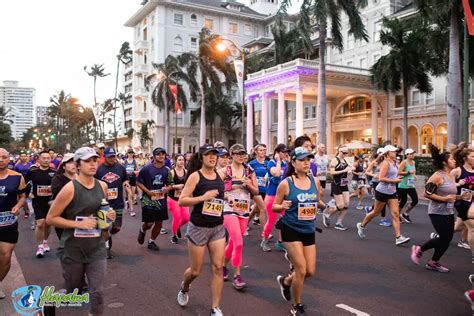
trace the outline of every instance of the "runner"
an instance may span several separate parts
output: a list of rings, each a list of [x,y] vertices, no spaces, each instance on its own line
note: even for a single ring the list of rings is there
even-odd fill
[[[169,173],[171,189],[169,193],[167,202],[168,204],[168,208],[172,215],[172,224],[171,228],[172,232],[171,243],[176,244],[178,243],[178,238],[182,238],[180,228],[188,222],[190,217],[189,208],[183,206],[179,206],[178,201],[184,186],[185,181],[187,173],[186,169],[184,168],[185,162],[184,156],[180,154],[176,154],[174,158],[174,163],[175,167]]]
[[[396,162],[396,154],[398,149],[391,145],[384,146],[385,156],[384,160],[381,164],[380,168],[379,181],[380,181],[375,190],[375,207],[371,212],[367,214],[362,222],[357,223],[358,234],[361,239],[365,238],[365,233],[366,225],[374,218],[380,214],[384,206],[388,204],[392,215],[392,223],[394,230],[396,239],[395,242],[397,246],[401,245],[408,242],[411,239],[400,234],[400,219],[396,189],[396,183],[398,183],[402,180],[398,177],[398,168]]]
[[[428,180],[425,189],[425,196],[429,199],[428,214],[433,225],[439,237],[431,239],[421,246],[415,245],[412,246],[411,259],[415,264],[419,265],[422,254],[426,251],[433,248],[435,249],[432,258],[425,266],[428,270],[432,270],[444,273],[449,272],[449,269],[441,265],[439,261],[448,248],[453,237],[454,229],[454,205],[455,201],[460,200],[471,193],[465,192],[462,196],[457,194],[455,179],[450,173],[456,166],[456,162],[452,154],[448,152],[442,152],[435,146],[431,144],[430,149],[433,160],[433,164],[437,170]]]
[[[273,159],[268,162],[268,185],[265,200],[265,204],[267,215],[267,221],[264,227],[262,237],[262,241],[260,245],[261,249],[266,252],[271,251],[269,244],[270,234],[278,218],[279,214],[272,211],[272,206],[275,199],[276,191],[279,184],[283,179],[288,165],[287,162],[289,159],[288,153],[289,151],[285,144],[279,144],[274,148]],[[278,250],[284,251],[284,247],[280,239],[274,247]]]
[[[327,208],[323,214],[323,223],[325,227],[330,227],[330,216],[339,210],[338,218],[334,228],[341,231],[346,231],[348,228],[343,225],[343,220],[346,214],[349,205],[350,195],[348,187],[348,175],[352,172],[353,168],[349,165],[345,159],[348,153],[348,149],[342,145],[338,149],[338,153],[336,157],[331,160],[329,173],[334,177],[331,186],[331,193],[336,203],[336,208]]]
[[[363,198],[366,193],[366,177],[364,168],[365,162],[365,158],[363,154],[355,156],[355,160],[352,166],[354,170],[353,171],[353,179],[355,191],[354,193],[358,198],[358,204],[355,208],[359,210],[365,209],[362,203]]]
[[[124,165],[127,172],[129,184],[130,184],[130,190],[127,190],[128,204],[128,208],[131,216],[137,216],[134,210],[133,205],[137,204],[136,193],[136,173],[138,170],[138,166],[137,162],[134,158],[134,152],[131,148],[127,150],[127,157],[124,161]]]
[[[232,259],[232,264],[234,271],[233,281],[232,284],[236,290],[241,290],[247,286],[247,283],[242,279],[241,274],[243,236],[248,225],[250,206],[251,194],[258,194],[258,186],[255,174],[252,168],[244,163],[244,159],[247,154],[243,145],[239,144],[233,144],[229,150],[232,156],[232,163],[223,169],[219,170],[219,174],[224,181],[225,189],[224,218],[224,224],[229,236],[229,241],[225,251],[225,262],[223,270],[223,275],[224,281],[228,281],[228,272],[227,265]]]
[[[266,215],[264,199],[265,199],[266,195],[267,188],[268,162],[266,159],[267,152],[267,148],[265,144],[260,144],[255,146],[255,159],[249,162],[249,166],[255,171],[256,178],[258,186],[258,194],[253,197],[254,202],[255,202],[253,211],[250,215],[250,219],[251,218],[256,215],[256,216],[253,220],[254,225],[260,225],[264,226],[266,222]]]
[[[164,165],[166,154],[166,149],[158,147],[153,150],[154,160],[142,168],[139,173],[137,180],[138,187],[144,192],[141,200],[142,208],[142,220],[143,224],[139,232],[137,240],[139,244],[143,244],[145,240],[146,231],[152,228],[151,237],[148,242],[147,248],[158,252],[160,248],[156,245],[155,241],[161,230],[163,221],[168,219],[167,204],[167,193],[169,189],[168,184],[169,168]]]
[[[36,258],[42,258],[46,252],[51,251],[47,241],[50,233],[50,226],[46,223],[45,219],[49,209],[49,204],[52,194],[51,186],[52,180],[55,174],[55,170],[50,166],[51,162],[51,155],[46,151],[41,151],[38,160],[39,165],[31,167],[31,168],[26,175],[25,180],[29,184],[31,181],[33,196],[34,196],[32,202],[35,215],[36,223],[35,235],[37,244]]]
[[[188,305],[190,284],[201,274],[206,247],[208,249],[212,270],[211,290],[212,296],[211,316],[217,316],[224,315],[220,309],[220,303],[223,285],[223,269],[225,242],[225,229],[223,223],[224,184],[221,178],[215,170],[218,150],[210,145],[205,145],[199,148],[199,152],[193,156],[190,162],[189,175],[178,202],[182,206],[192,207],[191,217],[187,227],[188,248],[191,266],[185,270],[181,287],[177,297],[178,304],[183,307]]]
[[[306,135],[302,135],[302,136],[297,137],[294,142],[294,148],[298,147],[302,147],[309,153],[313,153],[313,145],[310,137]],[[311,173],[315,176],[317,173],[317,167],[314,161],[311,161],[310,168]]]
[[[8,169],[9,157],[8,151],[0,147],[0,299],[4,299],[6,296],[2,289],[2,283],[10,269],[12,254],[19,237],[18,226],[18,216],[21,208],[27,200],[24,192],[26,188],[25,180],[20,173]]]
[[[111,236],[118,233],[121,230],[123,217],[123,211],[125,207],[123,189],[125,188],[129,189],[128,175],[124,166],[117,162],[116,151],[111,147],[107,147],[104,151],[104,163],[98,167],[95,176],[97,179],[101,180],[107,184],[107,195],[109,204],[116,214],[116,218],[110,229]],[[107,259],[113,259],[112,248],[112,236],[106,241],[107,255]]]
[[[327,155],[326,154],[326,148],[324,144],[319,144],[317,147],[317,153],[315,156],[314,161],[316,165],[317,172],[317,176],[320,182],[322,189],[326,189],[327,173],[328,169],[329,171],[329,160]]]
[[[298,147],[291,153],[291,160],[285,180],[278,186],[276,197],[272,209],[275,212],[285,212],[279,224],[279,228],[281,232],[282,239],[291,261],[294,267],[294,271],[287,277],[280,275],[277,276],[277,281],[281,291],[282,296],[284,300],[289,301],[293,298],[293,304],[290,310],[291,315],[306,315],[301,299],[305,279],[314,275],[316,267],[316,247],[315,243],[316,217],[316,213],[318,206],[320,187],[319,180],[315,177],[308,174],[310,170],[310,159],[315,158],[312,154],[307,152],[303,147]]]
[[[29,159],[28,155],[24,151],[20,151],[19,161],[15,164],[14,171],[20,173],[24,178],[33,164]],[[25,201],[25,203],[23,206],[24,213],[24,217],[25,219],[29,217],[30,211],[28,205],[28,201]]]
[[[98,165],[98,155],[92,148],[82,147],[73,154],[79,172],[77,178],[69,182],[59,193],[53,203],[47,217],[47,223],[63,229],[58,252],[66,284],[66,293],[71,293],[76,289],[82,289],[85,276],[87,276],[88,290],[90,297],[90,315],[102,315],[104,311],[104,285],[107,266],[105,241],[110,235],[107,229],[102,230],[98,228],[97,216],[102,203],[107,196],[107,185],[94,178]],[[111,210],[106,217],[114,222],[116,216],[115,211]]]
[[[416,174],[416,170],[414,158],[415,156],[415,151],[409,147],[405,152],[406,159],[400,164],[398,174],[404,177],[398,185],[399,203],[399,207],[401,215],[401,219],[407,223],[411,223],[412,221],[408,213],[418,204],[418,197],[415,186]],[[411,204],[403,211],[404,206],[407,202],[407,196],[409,195],[411,199]]]
[[[219,170],[221,169],[226,168],[229,163],[230,157],[230,155],[227,149],[223,147],[219,149],[218,150],[218,159],[216,169]]]

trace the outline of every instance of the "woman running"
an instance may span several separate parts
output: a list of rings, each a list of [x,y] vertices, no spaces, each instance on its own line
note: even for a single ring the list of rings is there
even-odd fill
[[[255,173],[258,186],[258,194],[253,197],[254,203],[254,210],[251,212],[250,217],[251,218],[255,215],[259,216],[253,220],[254,224],[264,226],[266,222],[266,216],[265,205],[264,200],[266,196],[267,186],[268,162],[266,159],[267,152],[267,148],[265,144],[259,144],[254,148],[255,154],[255,159],[249,162],[249,165],[253,168]]]
[[[384,155],[385,151],[383,147],[377,149],[377,151],[373,159],[369,164],[367,168],[365,173],[372,178],[371,183],[372,189],[375,195],[375,190],[379,182],[380,165],[384,159]],[[386,207],[385,205],[381,212],[381,219],[379,225],[386,227],[391,227],[390,221],[386,219]],[[366,205],[365,210],[367,214],[374,209],[375,203],[372,206],[368,207]]]
[[[254,194],[258,193],[258,187],[256,178],[253,169],[244,163],[245,155],[247,155],[246,151],[243,145],[239,144],[233,144],[229,150],[232,157],[232,163],[225,168],[219,171],[220,176],[224,179],[225,191],[224,216],[224,224],[229,235],[229,241],[225,251],[225,261],[223,275],[224,281],[228,280],[228,272],[227,265],[231,260],[234,271],[232,284],[236,290],[241,290],[247,285],[241,277],[242,251],[243,245],[243,236],[246,230],[248,224],[250,209],[251,193]]]
[[[355,209],[361,210],[365,208],[362,206],[362,202],[363,198],[366,193],[365,185],[366,183],[366,176],[364,171],[365,159],[364,154],[356,155],[356,159],[353,164],[353,172],[352,172],[354,176],[353,179],[355,182],[354,186],[356,189],[354,193],[357,195],[358,199],[358,204]]]
[[[388,204],[392,215],[392,223],[394,230],[396,239],[395,242],[397,246],[401,245],[408,242],[411,239],[400,234],[400,223],[398,201],[396,190],[396,184],[402,180],[398,176],[398,168],[396,162],[397,148],[391,145],[384,146],[385,154],[384,152],[385,158],[380,167],[379,180],[380,181],[377,186],[375,192],[375,207],[371,212],[367,214],[362,222],[357,223],[358,234],[361,239],[365,238],[365,232],[366,226],[371,220],[377,216],[379,216],[384,206]]]
[[[403,176],[402,180],[398,185],[399,203],[399,207],[401,215],[401,219],[407,223],[411,223],[411,219],[409,213],[418,203],[418,197],[415,186],[416,174],[416,170],[414,158],[415,158],[415,151],[409,147],[405,152],[406,159],[400,164],[399,168],[398,175]],[[407,202],[407,196],[410,196],[411,200],[411,204],[403,211],[403,209]]]
[[[432,257],[425,266],[428,269],[444,273],[449,271],[449,269],[441,265],[439,261],[448,248],[453,237],[454,229],[454,202],[462,199],[461,195],[457,195],[457,190],[455,180],[451,173],[456,166],[456,162],[452,154],[448,152],[442,152],[435,146],[431,144],[430,149],[433,160],[433,164],[437,170],[428,180],[425,189],[425,197],[429,198],[428,214],[433,225],[439,237],[428,240],[423,246],[413,245],[412,248],[411,259],[415,264],[419,265],[423,252],[433,248],[435,249]]]
[[[179,206],[178,201],[184,186],[186,176],[185,161],[184,156],[178,153],[174,158],[174,163],[175,167],[171,170],[169,174],[171,186],[171,190],[168,195],[167,201],[169,209],[172,215],[172,224],[171,228],[172,232],[171,243],[176,244],[178,243],[178,238],[181,238],[181,233],[180,228],[189,221],[189,208],[184,206]]]
[[[138,164],[134,157],[134,152],[131,148],[127,150],[127,156],[124,160],[124,166],[126,170],[131,189],[127,189],[127,194],[129,203],[128,208],[131,216],[137,216],[133,208],[133,205],[137,204],[136,193],[137,180],[136,173],[138,170]]]
[[[304,306],[301,301],[302,292],[305,279],[314,275],[316,268],[315,222],[319,199],[320,185],[318,179],[310,174],[310,162],[315,156],[308,152],[302,147],[298,147],[291,153],[291,162],[287,171],[285,180],[278,186],[276,197],[272,209],[275,212],[285,212],[279,225],[283,242],[295,270],[289,276],[285,277],[281,275],[277,275],[277,281],[281,291],[282,296],[284,300],[289,301],[293,298],[293,303],[290,310],[291,315],[305,315]]]
[[[188,304],[190,284],[201,274],[206,247],[208,249],[212,270],[211,290],[212,298],[211,315],[216,316],[223,315],[219,307],[220,303],[223,285],[223,270],[225,243],[225,228],[223,224],[224,194],[224,183],[215,169],[217,161],[217,149],[210,145],[203,145],[191,160],[186,182],[179,199],[179,206],[192,206],[192,210],[186,233],[188,240],[188,250],[191,262],[191,266],[185,270],[181,287],[177,297],[178,304],[183,307]]]

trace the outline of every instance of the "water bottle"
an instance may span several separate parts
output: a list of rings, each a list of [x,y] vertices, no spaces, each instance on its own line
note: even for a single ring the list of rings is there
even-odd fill
[[[108,229],[112,223],[112,220],[109,219],[107,215],[111,209],[109,204],[106,199],[102,199],[99,211],[98,212],[98,228],[101,229]]]

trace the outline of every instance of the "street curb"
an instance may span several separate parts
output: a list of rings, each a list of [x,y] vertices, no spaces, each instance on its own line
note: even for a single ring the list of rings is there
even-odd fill
[[[0,315],[17,315],[13,307],[11,297],[11,293],[16,289],[23,286],[26,286],[26,281],[20,265],[17,259],[15,252],[12,252],[11,267],[9,272],[5,278],[2,283],[3,289],[6,295],[5,299],[0,300]]]

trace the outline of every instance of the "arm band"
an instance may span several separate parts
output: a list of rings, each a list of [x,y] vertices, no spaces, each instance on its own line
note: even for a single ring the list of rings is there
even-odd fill
[[[434,183],[427,183],[425,187],[425,192],[428,196],[429,195],[435,194],[438,188],[438,187],[439,186]]]

